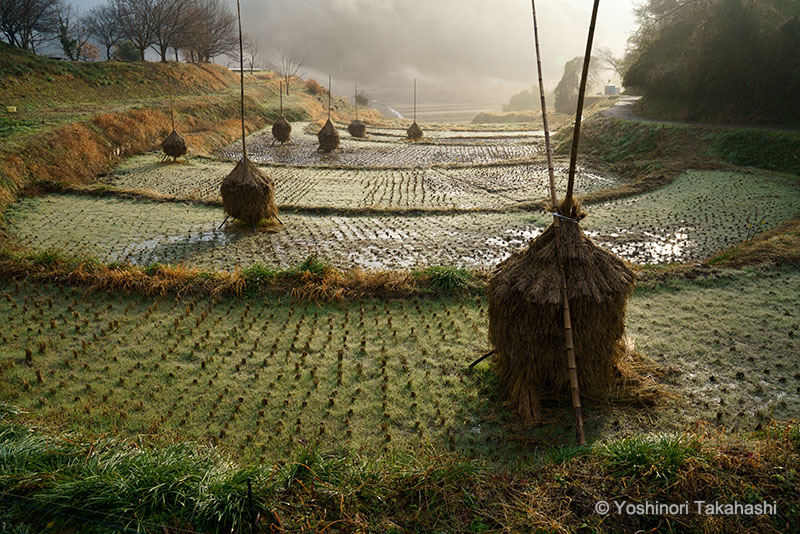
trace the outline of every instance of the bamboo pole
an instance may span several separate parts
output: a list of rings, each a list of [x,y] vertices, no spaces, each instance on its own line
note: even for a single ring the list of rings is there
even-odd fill
[[[355,120],[358,120],[358,100],[357,83],[354,84],[355,97],[354,95],[355,101]]]
[[[416,79],[415,77],[414,81],[413,102],[413,122],[416,123],[416,110],[417,96],[417,92],[416,85],[417,87]]]
[[[331,114],[331,75],[329,75],[328,105],[328,120],[330,120]]]
[[[237,0],[237,13],[239,37],[239,42],[240,56],[239,60],[240,64],[240,101],[241,121],[242,137],[243,159],[247,159],[245,136],[245,126],[244,103],[244,80],[243,57],[243,47],[242,30],[241,17],[240,0]]]
[[[280,99],[280,110],[281,116],[283,116],[282,97],[283,96],[282,81],[279,82],[280,87],[279,91]]]
[[[173,100],[171,78],[172,77],[168,76],[168,86],[170,105],[170,113],[172,130],[175,131]]]
[[[585,439],[582,416],[582,411],[572,331],[571,316],[568,297],[564,261],[561,244],[560,220],[554,213],[553,220],[556,247],[560,273],[565,335],[565,346],[571,390],[571,398],[575,421],[577,441],[581,445],[585,444]],[[534,33],[539,87],[548,166],[549,186],[553,210],[556,210],[557,202],[552,151],[543,80],[535,0],[531,0],[534,26]]]
[[[573,199],[574,177],[575,175],[583,106],[587,81],[593,41],[599,4],[599,0],[594,0],[586,48],[578,97],[576,116],[570,160],[568,185],[563,207],[563,214],[569,217],[572,209]]]

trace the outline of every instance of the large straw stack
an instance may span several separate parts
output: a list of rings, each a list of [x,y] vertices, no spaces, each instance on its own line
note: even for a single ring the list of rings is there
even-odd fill
[[[247,156],[246,145],[246,135],[244,117],[244,78],[240,3],[237,1],[237,11],[239,26],[240,65],[240,103],[242,138],[242,157],[230,174],[223,179],[220,190],[223,202],[224,211],[227,217],[231,217],[250,224],[255,231],[255,225],[265,219],[278,219],[278,211],[275,202],[274,181],[252,163]]]
[[[274,183],[262,170],[258,168],[245,156],[237,164],[233,170],[222,182],[221,189],[224,210],[227,215],[244,222],[254,225],[265,219],[278,219],[278,211],[275,204]]]
[[[564,349],[564,328],[560,265],[555,240],[555,229],[552,224],[546,231],[532,242],[526,250],[518,251],[497,266],[489,282],[487,293],[489,304],[489,339],[497,351],[498,376],[507,399],[526,425],[541,419],[540,398],[569,398],[570,386]],[[575,343],[575,354],[581,391],[592,393],[603,391],[611,384],[616,363],[624,351],[623,341],[626,304],[634,284],[634,274],[623,260],[597,246],[586,236],[575,222],[561,221],[560,236]]]
[[[161,147],[166,156],[171,157],[174,159],[183,156],[187,153],[187,146],[183,137],[182,137],[174,128],[166,139],[161,143]]]
[[[291,125],[284,116],[282,106],[282,81],[279,86],[280,108],[280,117],[275,122],[272,127],[272,134],[274,139],[283,145],[285,143],[289,141],[292,129]]]
[[[325,152],[331,152],[339,146],[340,138],[337,130],[330,119],[328,119],[325,124],[318,133],[319,149]]]

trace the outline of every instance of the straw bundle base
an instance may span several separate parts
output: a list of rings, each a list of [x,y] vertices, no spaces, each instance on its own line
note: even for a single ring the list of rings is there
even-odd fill
[[[363,121],[359,120],[354,120],[349,124],[348,129],[349,134],[353,137],[358,138],[366,138],[366,125]]]
[[[525,425],[541,420],[540,399],[544,397],[569,399],[570,388],[565,350],[561,279],[555,240],[555,230],[552,225],[525,250],[516,252],[497,267],[490,280],[487,290],[489,305],[489,340],[498,353],[496,359],[500,385],[509,404]],[[562,251],[564,259],[575,344],[575,352],[581,392],[589,394],[606,391],[613,382],[617,363],[624,353],[623,337],[626,304],[634,285],[634,274],[623,260],[595,245],[575,223],[563,222],[560,226]]]
[[[258,168],[248,158],[243,157],[237,164],[231,173],[223,181],[220,189],[225,215],[254,226],[262,220],[278,219],[278,211],[275,201],[274,181]]]
[[[319,149],[325,152],[331,152],[339,146],[340,140],[339,134],[329,118],[326,123],[318,133]]]
[[[291,135],[292,127],[290,123],[286,119],[282,114],[275,122],[272,127],[272,134],[275,140],[283,144],[289,141]]]
[[[173,129],[171,133],[161,142],[161,147],[165,155],[174,159],[183,156],[187,153],[187,146],[185,140],[178,132]]]
[[[413,141],[417,141],[423,137],[423,131],[415,121],[407,130],[407,138]]]

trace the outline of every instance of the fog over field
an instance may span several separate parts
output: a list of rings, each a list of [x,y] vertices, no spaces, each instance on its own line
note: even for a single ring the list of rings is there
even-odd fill
[[[334,92],[351,93],[355,81],[374,98],[408,115],[411,105],[411,79],[418,78],[420,105],[439,108],[445,101],[459,112],[469,114],[485,109],[497,111],[510,95],[535,84],[535,63],[533,54],[531,4],[526,0],[438,0],[434,2],[422,0],[242,0],[244,31],[261,42],[261,62],[274,61],[274,51],[284,47],[296,49],[306,60],[306,74],[321,78],[328,73],[334,76]],[[546,86],[552,89],[560,78],[566,61],[584,52],[591,2],[576,0],[560,0],[538,4]],[[619,55],[624,51],[627,37],[634,28],[633,0],[614,0],[605,3],[599,13],[594,47],[608,47]],[[88,9],[101,2],[97,0],[76,0],[80,9]]]

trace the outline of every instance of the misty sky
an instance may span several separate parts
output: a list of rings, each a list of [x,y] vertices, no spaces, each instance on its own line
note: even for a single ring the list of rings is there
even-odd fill
[[[475,87],[524,87],[536,83],[530,1],[521,0],[242,0],[244,30],[261,41],[264,59],[272,59],[272,51],[282,46],[296,47],[305,56],[312,73],[330,73],[339,80],[358,81],[366,87],[392,86],[417,77],[421,87],[446,89],[468,85]],[[551,90],[559,80],[566,60],[583,54],[592,4],[591,0],[541,0],[537,5],[542,43],[543,63],[546,86]],[[624,51],[627,37],[635,28],[632,10],[635,0],[605,0],[600,6],[594,46],[606,46],[620,54]],[[103,0],[72,0],[83,10]]]

